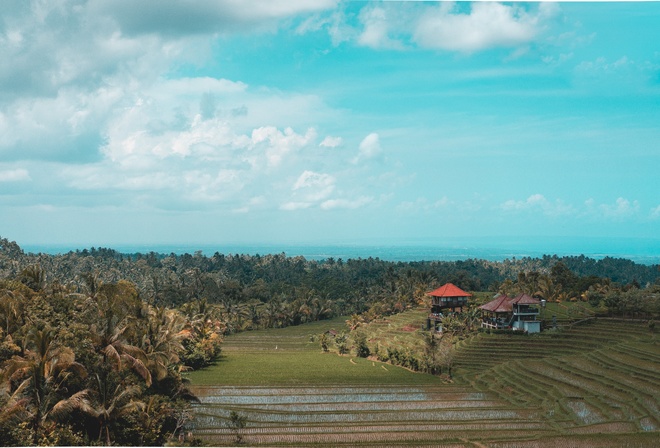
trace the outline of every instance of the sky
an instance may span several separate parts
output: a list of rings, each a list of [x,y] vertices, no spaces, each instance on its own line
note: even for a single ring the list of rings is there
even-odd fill
[[[293,0],[141,0],[3,0],[0,16],[0,236],[25,244],[52,244],[90,247],[133,244],[308,243],[385,243],[481,239],[542,238],[659,239],[660,224],[660,2],[592,3],[538,3]]]

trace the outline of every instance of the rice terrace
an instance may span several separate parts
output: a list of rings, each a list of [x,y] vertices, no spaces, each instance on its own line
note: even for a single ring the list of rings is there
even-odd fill
[[[246,332],[226,337],[223,358],[216,366],[188,375],[201,401],[196,407],[195,434],[212,445],[235,445],[238,431],[242,442],[249,446],[358,446],[591,447],[656,446],[660,429],[660,354],[656,337],[645,323],[603,318],[570,319],[570,305],[555,330],[527,336],[479,333],[456,343],[452,378],[428,375],[370,359],[321,351],[314,335],[342,328],[346,317],[294,327]],[[407,344],[420,334],[424,316],[424,310],[413,310],[374,321],[365,328],[371,340],[392,340]],[[228,424],[231,412],[246,417],[245,426],[238,430]]]

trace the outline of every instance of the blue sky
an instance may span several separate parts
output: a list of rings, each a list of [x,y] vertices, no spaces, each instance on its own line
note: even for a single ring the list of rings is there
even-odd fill
[[[37,1],[5,0],[0,21],[0,235],[21,243],[72,245],[262,243],[385,243],[527,237],[582,237],[658,239],[660,227],[660,2],[542,3],[357,2],[328,0],[269,1],[265,0],[135,1],[86,0]]]

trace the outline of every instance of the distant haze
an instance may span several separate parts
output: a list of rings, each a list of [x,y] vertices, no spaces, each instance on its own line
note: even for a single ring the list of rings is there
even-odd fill
[[[660,240],[621,239],[615,240],[592,238],[583,239],[567,238],[542,238],[507,240],[491,238],[470,241],[448,241],[443,244],[438,242],[408,241],[397,244],[388,243],[374,244],[301,244],[287,243],[171,245],[166,244],[148,245],[121,245],[111,248],[123,253],[143,253],[154,252],[164,254],[177,254],[201,252],[205,255],[210,256],[217,252],[224,254],[239,254],[260,255],[284,253],[288,256],[302,256],[309,260],[337,259],[376,258],[391,261],[451,261],[473,259],[482,259],[496,261],[507,259],[529,257],[541,257],[545,255],[571,256],[584,255],[588,257],[598,259],[606,257],[625,258],[643,264],[660,264]],[[91,247],[71,245],[25,245],[23,250],[35,253],[41,252],[54,254],[86,249]]]

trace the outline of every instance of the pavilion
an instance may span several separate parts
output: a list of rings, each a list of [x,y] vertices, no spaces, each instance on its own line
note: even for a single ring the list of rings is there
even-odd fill
[[[433,322],[434,328],[438,331],[439,324],[445,313],[450,312],[462,312],[464,307],[467,306],[467,300],[472,295],[468,293],[451,283],[447,283],[442,286],[426,294],[432,297],[431,311],[427,323],[427,327],[431,328],[431,322]]]

